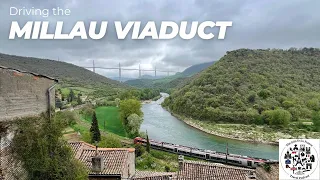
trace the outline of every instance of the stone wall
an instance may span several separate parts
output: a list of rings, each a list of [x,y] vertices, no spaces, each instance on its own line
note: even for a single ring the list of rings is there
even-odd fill
[[[269,172],[265,172],[267,171],[262,167],[264,166],[258,166],[256,169],[256,176],[258,180],[274,180],[279,179],[279,165],[277,164],[270,164],[270,168],[271,167]]]
[[[111,177],[104,176],[106,177],[90,177],[87,179],[92,180],[121,180],[121,177],[115,177],[109,176]]]
[[[128,179],[132,178],[135,174],[135,152],[133,149],[132,151],[130,150],[128,154],[127,162],[126,163],[122,170],[122,178],[124,179]]]
[[[11,120],[18,117],[30,116],[37,115],[48,110],[48,103],[47,90],[54,84],[54,80],[49,79],[44,77],[38,76],[28,73],[22,73],[14,70],[6,69],[0,67],[0,122],[2,121]],[[54,106],[55,100],[55,94],[53,89],[50,95],[51,102],[51,106]]]

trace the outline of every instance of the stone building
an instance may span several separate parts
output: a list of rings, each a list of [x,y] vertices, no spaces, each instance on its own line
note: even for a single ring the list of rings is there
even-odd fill
[[[85,165],[89,172],[88,176],[89,180],[145,180],[166,180],[173,179],[177,176],[175,172],[162,172],[140,171],[135,171],[135,148],[97,148],[92,145],[82,141],[70,141],[69,143],[74,153],[75,158],[81,161]]]
[[[21,70],[0,66],[0,180],[3,176],[7,179],[13,179],[12,175],[17,174],[17,168],[13,167],[9,164],[11,161],[9,158],[8,148],[13,137],[13,134],[11,130],[10,122],[17,118],[31,116],[35,116],[47,111],[52,107],[54,107],[55,101],[55,97],[54,86],[58,81],[55,79],[47,76],[41,75],[35,73],[22,71]]]
[[[49,104],[54,107],[55,99],[55,95],[53,86],[58,81],[53,78],[29,72],[22,71],[1,66],[0,67],[0,122],[9,121],[15,118],[20,117],[30,116],[37,115],[48,110]]]

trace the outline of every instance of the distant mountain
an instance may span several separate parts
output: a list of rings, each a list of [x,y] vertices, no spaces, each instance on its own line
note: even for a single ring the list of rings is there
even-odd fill
[[[146,75],[142,75],[140,79],[160,79],[165,77],[167,76],[156,76]]]
[[[121,82],[125,82],[125,81],[137,79],[137,78],[123,77],[121,77]],[[109,78],[116,81],[119,81],[119,77],[107,77]]]
[[[153,86],[153,80],[151,79],[135,79],[133,80],[129,80],[123,83],[130,85],[131,86],[142,88],[152,88]]]
[[[0,53],[0,65],[3,66],[36,73],[53,77],[59,80],[61,84],[68,84],[74,86],[96,87],[117,88],[128,88],[129,86],[107,78],[103,76],[81,67],[71,64],[64,62],[46,59],[43,59],[31,57],[26,57],[4,54]]]
[[[190,67],[180,73],[176,73],[175,75],[165,77],[157,79],[144,78],[140,79],[129,80],[124,83],[128,84],[128,85],[140,88],[155,88],[165,92],[170,92],[172,89],[181,87],[192,79],[193,79],[192,76],[200,72],[208,67],[214,63],[215,62],[209,62],[207,63],[197,64]]]
[[[214,61],[212,62],[210,62],[199,64],[194,65],[184,70],[182,73],[184,76],[190,76],[202,71],[203,70],[207,68],[216,62]]]

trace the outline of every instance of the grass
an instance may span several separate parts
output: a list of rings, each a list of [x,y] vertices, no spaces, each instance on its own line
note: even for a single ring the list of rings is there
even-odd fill
[[[58,89],[60,89],[62,94],[66,97],[69,95],[70,91],[71,88],[74,92],[76,96],[78,93],[87,94],[92,93],[95,89],[83,87],[73,86],[65,86],[57,85],[56,87],[56,91]]]
[[[126,133],[122,123],[120,119],[118,107],[108,106],[100,106],[102,107],[98,107],[95,109],[99,126],[100,129],[106,131],[116,134],[120,136],[126,137]],[[83,117],[86,121],[91,122],[91,119],[86,119]]]
[[[65,129],[64,134],[64,135],[68,141],[68,137],[69,135],[72,139],[73,140],[81,140],[86,142],[91,143],[90,140],[91,142],[90,134],[91,120],[86,120],[82,117],[80,115],[77,110],[73,111],[77,114],[76,123]],[[115,138],[120,140],[123,144],[132,144],[133,141],[123,136],[119,136],[119,135],[106,130],[100,129],[102,140],[102,141],[107,138],[108,140],[108,136],[112,136],[113,140]],[[73,129],[73,133],[71,130],[69,129]],[[77,135],[79,132],[80,136]]]
[[[162,172],[166,171],[166,165],[170,172],[174,172],[177,171],[178,167],[178,156],[175,154],[164,152],[152,149],[150,152],[150,153],[145,152],[144,154],[139,157],[136,157],[136,169],[141,170],[154,171],[158,171]]]
[[[70,93],[70,89],[72,89],[74,92],[76,96],[79,92],[80,93],[81,92],[72,88],[61,88],[62,95],[65,95],[63,96],[68,97],[69,93]]]
[[[177,154],[153,149],[151,149],[150,153],[146,152],[144,152],[141,156],[137,157],[136,158],[136,170],[153,171],[158,171],[163,172],[167,171],[172,172],[176,172],[178,169],[178,156]],[[185,156],[184,159],[187,160],[200,161],[204,161],[194,158]]]

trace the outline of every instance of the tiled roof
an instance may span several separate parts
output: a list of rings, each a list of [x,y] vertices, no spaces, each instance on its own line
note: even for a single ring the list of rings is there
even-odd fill
[[[126,164],[127,158],[128,158],[128,154],[133,152],[136,150],[133,148],[98,148],[98,154],[104,158],[104,163],[105,167],[103,171],[98,173],[94,172],[89,172],[89,175],[121,175],[123,169]],[[74,142],[69,142],[70,145],[75,155],[76,159],[79,159],[90,171],[92,167],[92,157],[94,157],[96,152],[96,147],[90,144],[86,143],[82,141],[78,141]]]
[[[133,180],[167,180],[171,177],[175,179],[177,174],[174,172],[160,172],[144,171],[136,171],[135,176],[134,175]]]
[[[186,161],[182,162],[184,163],[182,168],[178,173],[178,179],[181,180],[234,180],[246,180],[249,173],[254,173],[255,171],[251,169],[236,167],[215,163],[202,162],[192,161]]]
[[[69,144],[71,147],[75,155],[75,158],[79,159],[79,158],[82,153],[83,149],[90,149],[94,150],[95,148],[96,147],[92,145],[84,142],[82,141],[76,141],[74,142],[69,142]]]
[[[91,172],[88,174],[93,175],[120,175],[122,174],[122,170],[126,164],[126,160],[128,157],[128,151],[126,150],[98,150],[98,154],[104,158],[104,163],[105,169],[101,172]],[[90,169],[92,168],[92,159],[95,155],[95,150],[85,149],[82,152],[81,156],[79,158],[80,161],[84,163],[87,168]]]

